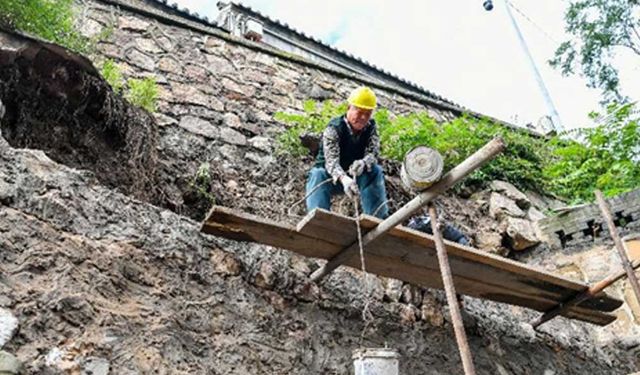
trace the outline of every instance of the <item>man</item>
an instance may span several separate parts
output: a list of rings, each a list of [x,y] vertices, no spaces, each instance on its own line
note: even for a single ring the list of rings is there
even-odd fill
[[[388,210],[383,171],[377,162],[379,156],[380,144],[375,122],[371,117],[377,103],[376,95],[369,87],[360,87],[353,91],[348,99],[349,106],[346,113],[331,120],[324,131],[322,137],[322,142],[317,156],[315,165],[309,173],[306,189],[308,194],[317,187],[307,198],[306,202],[308,211],[318,208],[330,210],[330,200],[332,195],[344,193],[351,198],[360,196],[363,212],[385,219],[388,215]],[[329,178],[333,178],[333,183],[321,184]]]

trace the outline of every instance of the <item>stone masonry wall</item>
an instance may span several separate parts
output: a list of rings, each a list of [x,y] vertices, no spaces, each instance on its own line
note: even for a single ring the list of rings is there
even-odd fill
[[[88,36],[96,35],[106,29],[114,30],[107,40],[98,44],[98,53],[92,57],[98,67],[105,59],[113,59],[122,70],[125,78],[155,77],[159,85],[158,111],[155,115],[159,126],[159,175],[166,176],[159,184],[166,202],[160,204],[177,212],[190,204],[184,194],[200,166],[207,162],[214,170],[211,175],[223,175],[229,177],[214,189],[222,195],[216,203],[251,211],[265,201],[259,196],[253,201],[256,189],[274,184],[267,171],[272,165],[275,139],[286,127],[272,118],[277,111],[302,112],[302,102],[308,99],[344,101],[351,90],[366,82],[351,74],[320,67],[274,50],[269,47],[234,37],[213,28],[162,12],[143,1],[131,1],[125,6],[114,0],[83,1],[82,32]],[[440,121],[456,118],[455,113],[426,98],[418,98],[411,94],[403,95],[395,88],[372,83],[381,105],[398,114],[422,110]],[[282,177],[278,184],[292,190],[302,190],[282,180],[288,178],[298,184],[303,184],[303,173]],[[265,197],[287,205],[301,197],[292,193],[276,197],[266,193]],[[253,211],[264,216],[281,219],[285,210],[274,212]]]
[[[95,60],[114,59],[122,69],[125,77],[155,77],[160,86],[160,95],[158,120],[161,126],[174,127],[205,138],[218,140],[231,148],[264,154],[266,148],[261,137],[270,136],[282,130],[283,126],[273,119],[273,114],[278,111],[301,112],[303,101],[310,98],[318,100],[331,99],[337,101],[345,100],[349,92],[362,83],[292,61],[221,38],[217,35],[193,32],[181,27],[169,26],[158,21],[129,12],[118,11],[115,7],[97,1],[88,5],[83,31],[90,36],[99,33],[101,28],[115,26],[113,34],[104,42],[99,44],[100,56]],[[453,113],[431,107],[389,91],[376,89],[380,104],[395,113],[425,110],[441,122],[456,117]]]
[[[598,204],[594,203],[542,219],[537,224],[542,236],[553,251],[553,255],[549,257],[543,267],[570,278],[593,284],[622,269],[622,264]],[[640,189],[607,199],[616,226],[621,237],[640,232]],[[612,332],[624,333],[631,332],[638,332],[640,327],[640,304],[633,292],[628,280],[624,279],[607,288],[607,292],[625,301],[623,307],[616,312],[618,319],[612,326]],[[601,333],[604,339],[612,333]]]
[[[549,240],[554,242],[561,247],[578,246],[586,241],[591,242],[597,239],[605,240],[610,238],[608,230],[600,209],[598,205],[595,203],[568,211],[540,220],[539,227]],[[636,231],[640,231],[640,189],[607,199],[615,224],[619,229],[622,235]]]

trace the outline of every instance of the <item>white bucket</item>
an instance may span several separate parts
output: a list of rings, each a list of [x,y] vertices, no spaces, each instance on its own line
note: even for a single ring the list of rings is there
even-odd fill
[[[354,362],[355,375],[399,375],[399,355],[396,350],[385,348],[365,348],[354,350],[352,358]]]

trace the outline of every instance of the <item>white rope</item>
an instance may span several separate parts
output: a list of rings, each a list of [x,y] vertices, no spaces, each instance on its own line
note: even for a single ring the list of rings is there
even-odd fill
[[[312,189],[308,192],[307,192],[303,198],[295,202],[288,208],[287,212],[288,216],[293,217],[300,217],[300,215],[294,214],[292,212],[293,209],[303,202],[317,190],[321,187],[327,183],[331,182],[334,178],[328,178],[317,185]]]
[[[561,43],[557,39],[549,33],[537,23],[517,7],[512,1],[508,0],[506,0],[507,4],[507,6],[509,6],[522,16],[525,19],[541,32],[541,33],[555,44],[557,45]]]
[[[358,196],[354,194],[353,200],[355,212],[355,218],[357,233],[361,266],[365,286],[363,290],[364,299],[363,311],[362,309],[363,328],[360,337],[360,344],[362,344],[366,332],[371,324],[373,323],[374,317],[370,310],[370,306],[372,301],[372,296],[373,288],[366,270],[366,266],[360,221],[359,222],[360,216],[358,206]],[[356,176],[354,176],[355,181]]]

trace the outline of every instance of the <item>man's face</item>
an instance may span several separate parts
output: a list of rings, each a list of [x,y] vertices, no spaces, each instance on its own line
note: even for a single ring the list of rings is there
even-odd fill
[[[371,117],[373,111],[356,107],[352,105],[350,105],[347,111],[346,117],[353,130],[357,132],[362,131],[368,123]]]

